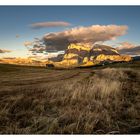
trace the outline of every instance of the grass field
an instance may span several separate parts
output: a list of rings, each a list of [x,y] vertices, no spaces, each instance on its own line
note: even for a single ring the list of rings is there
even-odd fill
[[[3,134],[131,134],[133,133],[140,134],[140,62],[131,63],[113,64],[108,66],[79,69],[63,70],[47,69],[39,67],[32,67],[0,64],[0,133]]]

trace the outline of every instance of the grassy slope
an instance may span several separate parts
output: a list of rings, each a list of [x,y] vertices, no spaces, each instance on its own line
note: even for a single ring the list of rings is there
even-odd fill
[[[93,134],[118,133],[122,134],[131,133],[140,133],[140,94],[140,66],[138,61],[133,64],[113,64],[108,67],[112,68],[105,68],[108,66],[85,69],[59,70],[48,70],[44,68],[9,65],[0,64],[0,133],[9,134],[62,134],[66,133],[87,134]]]

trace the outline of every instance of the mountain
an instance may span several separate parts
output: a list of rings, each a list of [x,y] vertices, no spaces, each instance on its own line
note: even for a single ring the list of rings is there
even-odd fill
[[[92,48],[90,44],[82,44],[78,43],[76,44],[70,44],[65,52],[65,54],[61,55],[61,59],[60,60],[60,56],[55,58],[53,58],[49,61],[46,63],[50,65],[46,65],[48,66],[51,65],[50,66],[54,65],[56,67],[61,67],[65,68],[78,67],[92,66],[103,63],[103,62],[107,62],[112,63],[110,62],[130,61],[132,58],[130,56],[124,55],[120,55],[118,51],[116,49],[106,45],[95,44]],[[54,60],[56,61],[53,61]]]
[[[117,51],[121,54],[134,55],[140,55],[140,46],[137,46],[137,47],[127,49],[123,49]]]

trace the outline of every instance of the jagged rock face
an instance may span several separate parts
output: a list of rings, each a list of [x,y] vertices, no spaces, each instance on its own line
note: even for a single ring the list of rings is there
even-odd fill
[[[95,44],[92,49],[91,51],[91,55],[97,56],[101,54],[108,55],[119,55],[118,51],[116,49],[109,46],[103,45]]]
[[[106,61],[110,62],[123,61],[130,61],[131,59],[131,57],[129,56],[121,56],[116,49],[109,46],[96,44],[97,45],[91,46],[87,44],[70,44],[64,54],[62,59],[60,61],[54,62],[52,59],[54,66],[59,67],[76,67],[83,66],[81,67],[88,66],[92,66],[100,63]]]

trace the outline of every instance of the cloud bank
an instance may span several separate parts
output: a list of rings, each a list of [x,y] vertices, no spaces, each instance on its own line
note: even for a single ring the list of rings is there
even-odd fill
[[[30,48],[29,51],[37,53],[41,53],[46,50],[46,47],[42,46],[38,46],[34,45],[33,48]]]
[[[31,28],[38,29],[48,27],[66,27],[72,25],[70,23],[62,21],[58,21],[56,22],[42,22],[34,23],[30,25]]]
[[[123,42],[119,44],[121,45],[116,48],[117,50],[128,49],[134,48],[136,46],[134,44],[127,42]]]
[[[72,43],[89,43],[94,44],[95,42],[104,41],[112,40],[117,39],[115,38],[123,35],[126,34],[128,27],[124,25],[120,26],[116,25],[102,25],[104,26],[98,25],[93,25],[91,26],[85,27],[81,27],[73,28],[69,30],[64,31],[55,33],[50,33],[45,35],[43,39],[45,43],[46,46],[52,46],[56,48],[58,50],[62,50],[66,49],[69,44]]]
[[[0,49],[0,53],[7,53],[11,52],[11,50]]]
[[[140,53],[140,46],[137,46],[131,43],[127,42],[119,43],[121,44],[118,48],[117,46],[117,50],[118,50],[120,54],[124,54],[133,56],[137,56],[138,55],[139,57]]]

